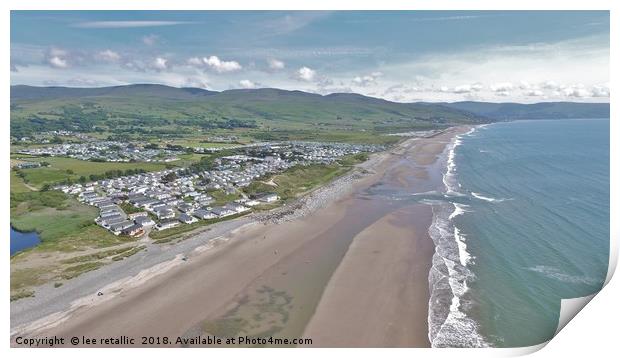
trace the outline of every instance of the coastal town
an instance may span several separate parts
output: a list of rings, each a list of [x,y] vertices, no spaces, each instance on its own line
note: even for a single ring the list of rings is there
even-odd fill
[[[265,144],[246,147],[237,154],[219,157],[214,160],[211,170],[193,171],[189,168],[178,168],[82,183],[59,185],[52,188],[76,197],[82,202],[97,207],[100,212],[95,222],[115,235],[141,236],[151,230],[162,231],[185,224],[192,224],[200,220],[214,220],[235,217],[248,213],[254,208],[276,203],[280,199],[276,192],[264,192],[248,195],[242,190],[252,183],[295,166],[305,166],[313,164],[329,164],[347,155],[383,150],[383,146],[300,142],[285,142],[276,144]],[[216,193],[233,200],[223,202],[213,197]]]
[[[178,160],[178,155],[184,153],[176,149],[160,148],[155,145],[150,145],[140,146],[133,143],[129,143],[116,141],[93,141],[82,143],[65,143],[43,147],[29,148],[17,151],[18,154],[37,156],[46,156],[55,157],[57,156],[68,157],[81,160],[115,162],[153,162],[157,161],[166,162],[170,162]]]

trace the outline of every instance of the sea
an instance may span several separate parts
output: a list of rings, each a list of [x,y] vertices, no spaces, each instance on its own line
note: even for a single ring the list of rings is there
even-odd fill
[[[578,119],[572,120],[524,120],[479,126],[455,138],[446,149],[445,158],[444,191],[423,199],[433,207],[434,217],[429,233],[437,247],[429,277],[431,296],[429,306],[429,338],[433,347],[519,347],[535,345],[551,339],[557,329],[561,299],[585,296],[600,291],[607,275],[610,237],[609,119]]]

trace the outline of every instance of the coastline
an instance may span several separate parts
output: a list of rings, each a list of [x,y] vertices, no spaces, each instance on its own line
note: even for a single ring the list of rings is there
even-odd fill
[[[78,301],[68,313],[62,327],[51,327],[49,322],[58,321],[58,316],[43,316],[37,326],[32,326],[33,321],[14,326],[12,317],[12,335],[40,333],[68,336],[78,332],[82,335],[103,336],[124,334],[129,336],[154,335],[180,336],[194,334],[216,334],[226,320],[242,319],[251,323],[236,333],[257,334],[269,328],[250,319],[257,315],[269,315],[276,323],[270,327],[276,336],[287,337],[316,336],[313,346],[360,346],[359,341],[350,341],[353,333],[360,339],[371,334],[378,339],[366,343],[371,346],[428,346],[428,276],[434,247],[427,233],[432,220],[431,208],[426,204],[402,205],[386,198],[378,199],[369,206],[367,190],[382,186],[418,194],[438,188],[441,168],[438,159],[453,136],[463,131],[465,127],[453,127],[432,138],[408,139],[389,152],[379,153],[358,167],[367,173],[347,180],[339,195],[326,189],[309,195],[323,195],[325,202],[307,210],[304,215],[295,214],[282,220],[260,224],[248,222],[225,235],[210,235],[221,241],[217,246],[208,241],[195,246],[195,238],[184,240],[193,244],[188,262],[181,262],[137,284],[122,288],[98,298],[93,293],[90,302]],[[350,311],[371,310],[380,304],[391,312],[376,311],[371,324],[362,325],[354,320],[342,320],[350,326],[365,330],[361,332],[342,332],[333,321],[342,318],[329,313],[338,301],[356,299]],[[286,304],[261,313],[259,306],[265,296],[284,297]],[[356,279],[372,288],[364,295],[340,284],[350,278]],[[391,265],[391,275],[382,275],[374,268],[376,275],[371,275],[374,265]],[[388,246],[381,240],[386,229],[394,237]],[[316,331],[324,331],[326,327],[336,330],[326,338]],[[374,330],[388,332],[385,336],[374,336]],[[399,337],[390,334],[397,331],[404,333]],[[371,293],[390,292],[384,296]],[[388,295],[389,302],[380,301]],[[405,220],[412,215],[416,220]],[[408,277],[414,272],[415,278]]]

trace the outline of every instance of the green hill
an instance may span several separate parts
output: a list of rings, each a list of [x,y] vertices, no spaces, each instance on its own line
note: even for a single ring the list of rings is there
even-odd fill
[[[578,118],[609,117],[609,104],[557,102],[530,104],[470,102],[442,103],[399,103],[352,93],[338,93],[326,95],[269,88],[229,90],[218,92],[195,88],[178,88],[153,84],[136,84],[123,86],[92,88],[41,87],[19,85],[11,87],[11,135],[15,137],[27,136],[38,132],[61,129],[85,132],[99,132],[103,135],[122,135],[136,138],[190,137],[198,133],[239,134],[258,139],[304,139],[354,137],[353,133],[385,133],[466,123],[474,124],[513,119]]]
[[[160,85],[141,84],[135,85],[99,88],[80,88],[11,86],[11,135],[22,136],[36,131],[62,129],[88,131],[96,128],[113,131],[140,128],[151,131],[177,130],[181,127],[217,128],[250,127],[266,129],[293,130],[314,128],[340,130],[368,130],[387,131],[434,126],[441,124],[487,122],[483,117],[458,109],[454,109],[438,104],[414,103],[397,103],[355,94],[333,94],[324,96],[310,93],[267,88],[216,92],[193,88],[177,88]]]

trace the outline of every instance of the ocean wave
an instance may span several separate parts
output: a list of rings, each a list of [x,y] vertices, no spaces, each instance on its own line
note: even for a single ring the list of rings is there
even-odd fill
[[[474,257],[467,251],[466,237],[453,223],[454,218],[467,212],[468,205],[449,201],[452,198],[462,198],[463,194],[458,191],[460,186],[456,178],[455,150],[462,142],[460,136],[456,136],[447,149],[446,171],[443,177],[443,182],[446,188],[445,201],[433,201],[433,221],[429,229],[429,234],[435,245],[435,251],[429,276],[429,286],[430,294],[428,319],[429,331],[429,339],[433,347],[488,347],[489,345],[479,331],[478,323],[466,314],[466,307],[471,303],[468,295],[469,287],[468,283],[475,279],[475,275],[468,267]],[[468,134],[474,133],[472,129]]]
[[[579,275],[573,275],[567,274],[554,267],[542,265],[538,265],[533,267],[528,267],[527,269],[541,274],[549,278],[557,280],[562,282],[571,283],[591,285],[599,285],[603,284],[603,281],[599,279],[591,277]]]
[[[478,332],[478,324],[472,318],[468,317],[463,306],[470,304],[467,295],[469,288],[468,283],[475,279],[475,275],[467,266],[472,258],[463,240],[463,236],[458,229],[454,226],[449,218],[456,209],[451,210],[455,205],[443,202],[433,208],[433,223],[429,229],[429,234],[435,243],[436,251],[433,257],[432,269],[429,275],[429,286],[431,294],[429,305],[429,339],[433,347],[484,347],[489,345]]]
[[[448,219],[451,220],[455,217],[463,214],[470,211],[464,209],[469,207],[469,206],[464,204],[458,203],[454,203],[453,201],[452,205],[453,204],[455,208],[453,212],[449,215]]]
[[[474,192],[471,192],[471,195],[476,198],[482,200],[489,202],[501,202],[509,200],[512,200],[512,198],[495,198],[484,196],[482,194]]]

